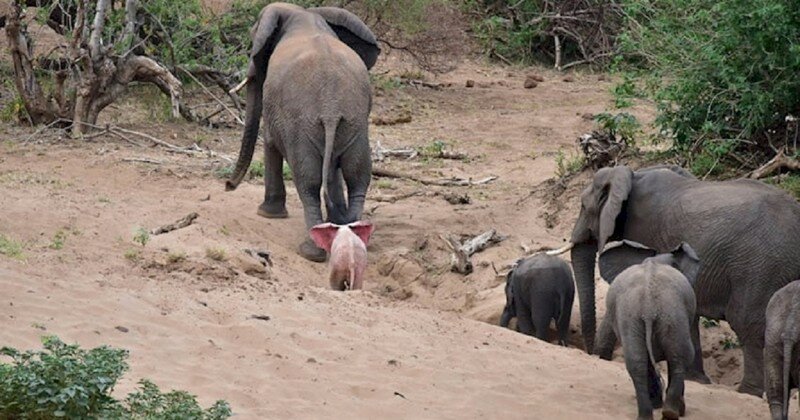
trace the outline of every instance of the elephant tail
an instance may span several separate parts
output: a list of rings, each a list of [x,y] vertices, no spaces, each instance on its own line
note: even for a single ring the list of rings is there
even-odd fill
[[[331,163],[337,128],[340,120],[338,119],[327,119],[323,120],[323,123],[325,135],[325,142],[323,156],[322,179],[322,196],[327,209],[332,209],[333,207],[328,194],[328,181],[330,176],[336,176],[331,173]],[[326,215],[330,220],[330,214]]]
[[[658,378],[659,384],[660,389],[664,389],[663,385],[663,381],[660,373],[657,368],[652,347],[653,320],[648,318],[644,319],[645,327],[645,333],[646,345],[650,362],[655,373]]]
[[[794,342],[788,339],[784,339],[783,364],[783,395],[782,418],[788,419],[789,400],[790,380],[791,363],[792,359],[792,350],[794,346]]]

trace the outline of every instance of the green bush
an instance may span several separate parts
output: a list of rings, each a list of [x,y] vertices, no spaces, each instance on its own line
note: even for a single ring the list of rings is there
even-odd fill
[[[127,361],[128,351],[104,346],[88,350],[82,349],[77,345],[67,345],[53,335],[42,339],[44,349],[40,351],[21,351],[7,347],[0,348],[0,354],[11,358],[11,364],[0,363],[0,419],[54,419],[59,418],[76,419],[99,418],[128,419],[203,419],[211,420],[225,419],[231,416],[231,409],[225,401],[219,401],[207,410],[200,408],[194,396],[182,391],[163,393],[153,383],[146,380],[139,381],[140,389],[128,395],[124,401],[119,401],[110,395],[117,382],[128,368]]]
[[[648,71],[648,92],[659,102],[656,122],[664,132],[672,136],[679,151],[704,155],[701,166],[710,168],[708,161],[718,161],[721,146],[728,153],[746,146],[766,146],[768,129],[783,129],[785,115],[800,112],[800,42],[800,10],[795,0],[624,0],[628,30],[620,38],[620,46],[628,61]]]

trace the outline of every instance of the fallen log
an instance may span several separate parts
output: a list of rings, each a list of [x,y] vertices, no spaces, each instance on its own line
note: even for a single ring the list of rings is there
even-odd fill
[[[774,172],[783,168],[800,171],[800,160],[794,159],[786,156],[783,149],[778,152],[778,154],[765,164],[752,172],[749,178],[758,179],[768,176]]]
[[[198,218],[198,213],[193,212],[173,223],[168,224],[155,229],[150,232],[153,235],[157,235],[170,232],[179,229],[186,227],[192,224],[194,220]]]
[[[497,176],[491,176],[481,179],[473,181],[471,178],[463,178],[455,177],[444,179],[426,179],[418,177],[414,175],[403,173],[382,168],[373,167],[372,172],[372,176],[400,179],[408,179],[425,185],[442,186],[471,186],[487,184],[497,179]]]
[[[485,249],[506,239],[506,236],[500,235],[493,229],[492,229],[467,240],[462,243],[450,235],[445,236],[440,235],[441,238],[452,252],[451,257],[451,271],[463,274],[470,274],[473,270],[473,266],[470,260],[472,255]]]

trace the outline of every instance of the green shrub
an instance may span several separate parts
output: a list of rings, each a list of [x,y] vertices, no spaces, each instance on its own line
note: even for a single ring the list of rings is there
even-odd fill
[[[594,118],[595,122],[600,126],[602,130],[609,134],[612,138],[617,138],[629,146],[633,145],[636,136],[640,129],[640,125],[636,117],[628,113],[622,112],[617,114],[603,113],[597,114]]]
[[[134,234],[133,241],[140,244],[140,245],[144,247],[149,242],[150,238],[150,233],[144,228],[141,228],[141,227],[136,230]]]
[[[570,176],[583,170],[586,165],[586,161],[585,156],[579,153],[568,156],[564,153],[563,149],[559,149],[556,155],[555,160],[557,166],[556,169],[556,176],[563,178]]]
[[[676,149],[688,153],[702,153],[706,147],[717,148],[721,138],[730,146],[729,153],[745,144],[765,146],[767,129],[783,128],[785,115],[800,112],[800,42],[800,11],[795,0],[625,0],[623,4],[628,18],[627,30],[620,38],[620,45],[629,62],[647,69],[652,74],[648,79],[648,91],[658,103],[657,125],[674,138]],[[701,166],[705,169],[711,159],[718,159],[718,150],[708,152]],[[753,142],[743,143],[742,138]]]
[[[226,401],[218,401],[210,409],[202,410],[197,403],[194,396],[182,391],[163,393],[153,383],[146,380],[139,381],[140,389],[128,395],[124,401],[117,401],[111,394],[117,382],[128,369],[127,359],[129,351],[103,346],[88,350],[82,349],[77,345],[67,345],[54,336],[42,337],[43,351],[21,351],[8,347],[0,348],[0,354],[11,358],[11,363],[0,363],[0,418],[19,419],[50,419],[61,418],[76,419],[99,418],[128,419],[203,419],[214,420],[230,418],[231,411]]]

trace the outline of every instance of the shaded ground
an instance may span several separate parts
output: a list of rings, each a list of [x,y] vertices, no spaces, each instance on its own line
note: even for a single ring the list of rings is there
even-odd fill
[[[132,350],[132,370],[118,391],[128,391],[139,377],[149,377],[164,388],[185,388],[207,403],[217,398],[228,399],[241,418],[375,417],[414,418],[515,418],[634,417],[633,391],[622,364],[603,362],[576,349],[561,349],[479,321],[496,322],[503,305],[502,279],[494,271],[522,255],[521,247],[561,246],[577,214],[576,196],[589,174],[579,175],[556,200],[545,189],[531,195],[536,186],[555,174],[557,152],[575,153],[574,140],[593,126],[584,114],[599,113],[609,106],[608,82],[592,74],[575,74],[572,81],[543,69],[509,69],[468,63],[435,81],[453,84],[439,91],[378,82],[373,117],[411,116],[407,124],[371,126],[371,141],[386,147],[436,148],[436,140],[471,157],[465,161],[421,158],[383,162],[384,167],[427,178],[499,176],[493,183],[472,187],[433,187],[406,180],[374,179],[367,200],[368,217],[378,226],[372,242],[364,292],[337,293],[326,290],[325,265],[306,262],[294,252],[304,234],[301,205],[290,182],[287,220],[266,220],[255,214],[264,192],[259,178],[228,194],[215,174],[237,155],[239,129],[210,130],[166,120],[150,90],[141,90],[104,113],[100,118],[182,145],[199,144],[214,151],[217,157],[176,155],[159,148],[135,146],[108,136],[82,142],[6,125],[0,139],[0,233],[23,247],[21,257],[0,256],[0,344],[35,348],[41,334],[55,334],[87,346],[110,344]],[[767,409],[762,401],[730,392],[728,387],[688,385],[688,415],[697,418],[761,418]],[[493,227],[509,239],[474,256],[475,271],[466,277],[449,271],[449,251],[439,237],[444,234],[475,235]],[[708,372],[724,385],[734,385],[740,376],[740,351],[725,349],[726,327],[703,329]],[[139,228],[152,229],[191,213],[200,213],[195,225],[149,239],[144,247],[132,240]],[[247,247],[269,250],[274,265],[265,268],[242,251]],[[546,79],[532,90],[521,88],[527,73],[537,73]],[[472,204],[451,205],[442,196],[449,193],[467,194]],[[383,63],[375,72],[403,73],[403,65]],[[642,103],[633,112],[645,122],[651,118],[651,109]],[[579,345],[576,300],[572,345]],[[475,88],[465,88],[466,79],[475,80]]]

